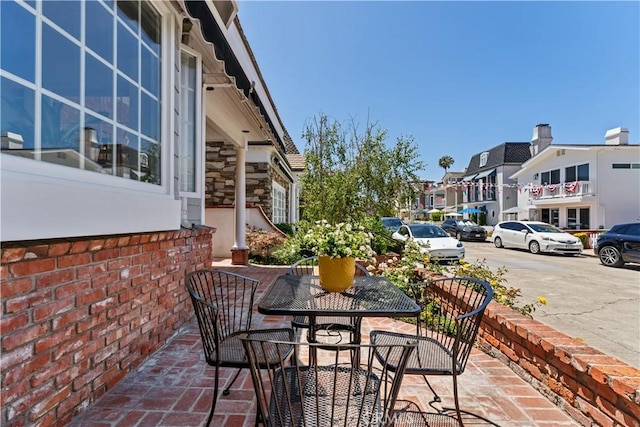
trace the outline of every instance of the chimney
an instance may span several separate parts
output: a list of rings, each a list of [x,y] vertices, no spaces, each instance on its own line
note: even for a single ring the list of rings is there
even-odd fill
[[[628,139],[629,133],[628,128],[618,127],[613,129],[607,130],[605,134],[605,145],[629,145]]]
[[[551,127],[547,124],[539,124],[534,128],[530,148],[530,152],[533,157],[550,145],[553,139],[551,133]]]

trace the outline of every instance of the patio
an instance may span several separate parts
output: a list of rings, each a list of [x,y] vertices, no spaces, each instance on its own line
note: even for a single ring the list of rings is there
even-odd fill
[[[136,370],[131,372],[114,387],[83,411],[71,422],[71,426],[198,426],[206,421],[212,397],[213,369],[205,363],[197,326],[194,319]],[[461,404],[466,425],[483,426],[575,426],[579,424],[499,361],[475,348],[464,374],[459,378]],[[220,396],[212,424],[216,426],[254,426],[256,405],[249,370],[244,370],[228,396]],[[405,376],[400,398],[417,402],[424,412],[436,412],[430,404],[432,394],[420,377]],[[284,272],[284,268],[268,266],[230,266],[227,262],[215,263],[214,267],[236,272],[259,279],[261,283],[257,298],[270,282]],[[363,337],[368,340],[368,331],[373,328],[413,332],[413,326],[399,321],[369,318],[363,321]],[[451,379],[447,377],[433,377],[432,383],[441,396],[444,406],[453,405]],[[256,312],[254,316],[254,325],[288,326],[289,319],[273,316],[265,317]],[[229,369],[221,372],[228,378],[235,372]],[[452,418],[440,419],[450,425],[456,425]]]

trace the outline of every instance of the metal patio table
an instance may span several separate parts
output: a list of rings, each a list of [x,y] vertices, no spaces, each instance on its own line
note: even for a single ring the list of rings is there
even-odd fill
[[[258,303],[258,312],[269,315],[305,316],[309,317],[309,329],[308,338],[309,342],[316,342],[316,317],[335,316],[353,317],[357,319],[352,342],[357,344],[361,343],[361,336],[360,325],[363,317],[417,317],[420,312],[420,307],[411,299],[386,278],[378,276],[355,276],[353,286],[342,292],[327,292],[320,286],[318,276],[310,275],[284,275],[278,277],[266,291]],[[355,354],[354,359],[359,361],[359,355]]]

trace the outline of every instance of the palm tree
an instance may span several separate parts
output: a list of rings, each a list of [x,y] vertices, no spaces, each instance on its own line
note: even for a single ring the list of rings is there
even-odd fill
[[[445,175],[447,172],[449,167],[451,167],[454,163],[454,159],[450,156],[446,155],[440,158],[438,163],[440,167],[442,167],[445,171]]]

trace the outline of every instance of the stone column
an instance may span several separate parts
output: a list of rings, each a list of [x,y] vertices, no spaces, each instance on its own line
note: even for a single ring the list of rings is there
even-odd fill
[[[232,265],[248,265],[248,250],[245,240],[246,236],[246,172],[245,157],[247,146],[247,137],[245,136],[242,147],[236,147],[236,165],[235,188],[235,235],[234,244],[231,250],[232,256]]]

